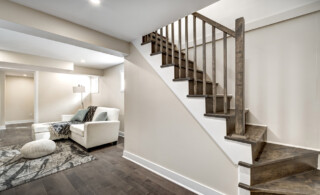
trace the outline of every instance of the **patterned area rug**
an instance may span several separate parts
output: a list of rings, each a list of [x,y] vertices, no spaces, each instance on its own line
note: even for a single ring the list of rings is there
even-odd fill
[[[73,142],[69,140],[64,140],[62,141],[56,141],[57,147],[55,152],[47,156],[42,157],[37,159],[27,159],[19,158],[21,145],[17,145],[4,147],[0,148],[0,191],[2,191],[24,183],[32,181],[51,174],[77,166],[82,164],[87,163],[95,159],[95,156],[90,155],[79,146]]]

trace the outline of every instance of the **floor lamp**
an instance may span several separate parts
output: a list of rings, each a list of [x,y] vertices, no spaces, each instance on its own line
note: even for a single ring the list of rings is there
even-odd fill
[[[82,109],[84,109],[83,98],[83,94],[85,91],[85,87],[81,85],[79,85],[74,87],[73,88],[73,93],[80,93],[81,95],[81,101]]]

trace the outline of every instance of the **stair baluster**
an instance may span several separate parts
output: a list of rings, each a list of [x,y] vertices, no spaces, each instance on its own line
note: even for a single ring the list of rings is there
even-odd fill
[[[206,25],[206,22],[204,21],[202,21],[202,37],[203,43],[202,41],[203,51],[203,95],[206,95],[206,27],[205,29]]]
[[[157,31],[153,32],[155,33],[155,43],[154,52],[157,52],[158,48],[158,42],[157,44],[158,40],[158,32]]]
[[[196,18],[197,17],[193,16],[193,39],[194,45],[193,43],[194,47],[194,63],[193,61],[194,67],[193,65],[194,73],[193,71],[194,75],[194,94],[197,94],[197,45],[196,28]]]
[[[189,51],[188,44],[188,16],[186,16],[185,19],[185,60],[186,74],[186,78],[190,77],[189,76],[189,60],[188,55]]]
[[[178,24],[178,29],[179,33],[178,31],[179,35],[178,37],[179,41],[179,78],[182,78],[182,53],[181,49],[182,51],[181,44],[181,19],[179,19]]]
[[[169,37],[168,28],[168,24],[166,27],[166,64],[169,64],[169,52],[168,48],[169,44],[167,43],[169,42],[168,35]]]
[[[163,28],[161,28],[160,31],[160,52],[163,53]]]
[[[224,79],[223,84],[224,88],[223,92],[224,90],[224,113],[226,114],[228,111],[228,105],[227,100],[228,102],[227,95],[227,34],[225,31],[223,34],[223,56],[224,54],[223,60],[224,66],[223,70],[224,74]]]
[[[174,23],[172,23],[171,26],[171,31],[172,35],[171,33],[172,38],[171,36],[172,40],[172,44],[171,46],[172,54],[172,64],[175,64],[175,59],[174,61],[175,55],[175,48],[174,44],[175,46],[174,33]]]
[[[212,87],[213,109],[213,113],[216,113],[216,97],[217,93],[216,82],[216,33],[216,29],[213,25],[212,28]]]

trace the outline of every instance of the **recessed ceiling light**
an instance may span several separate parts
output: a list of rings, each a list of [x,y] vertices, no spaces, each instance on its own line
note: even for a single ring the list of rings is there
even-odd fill
[[[91,3],[95,5],[100,5],[101,1],[99,0],[90,0]]]
[[[84,63],[87,62],[83,59],[82,58],[80,62],[82,63]]]

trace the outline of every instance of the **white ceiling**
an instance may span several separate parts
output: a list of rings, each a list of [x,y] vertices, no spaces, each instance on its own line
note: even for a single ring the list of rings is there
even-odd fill
[[[219,0],[101,0],[101,4],[98,6],[92,5],[89,0],[10,0],[12,1],[26,6],[67,20],[87,27],[101,32],[127,41],[131,41],[155,30],[189,14],[210,5]]]
[[[46,39],[25,34],[0,28],[0,49],[33,55],[40,56],[72,62],[79,66],[82,66],[92,68],[104,69],[111,66],[123,63],[124,59],[123,57],[119,57],[83,48],[67,44]],[[85,64],[81,62],[82,59],[85,60]]]

